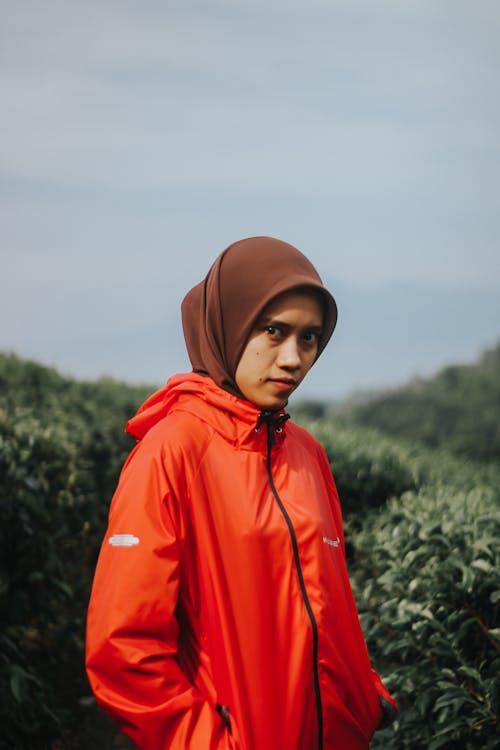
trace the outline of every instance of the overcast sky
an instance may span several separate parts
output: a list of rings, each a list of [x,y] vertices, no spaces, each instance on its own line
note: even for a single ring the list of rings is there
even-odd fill
[[[303,387],[304,395],[339,396],[359,388],[394,384],[416,374],[428,374],[449,361],[469,361],[500,339],[500,3],[496,0],[211,0],[43,0],[0,0],[0,133],[1,244],[0,349],[34,357],[82,378],[110,374],[125,380],[161,383],[171,372],[188,368],[180,331],[179,304],[185,292],[202,278],[218,252],[238,238],[265,233],[294,243],[310,257],[340,302],[339,326],[332,343]]]

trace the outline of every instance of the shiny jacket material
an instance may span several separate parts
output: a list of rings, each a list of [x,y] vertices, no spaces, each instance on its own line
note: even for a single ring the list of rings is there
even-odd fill
[[[97,700],[143,750],[366,750],[381,717],[378,694],[391,699],[377,675],[371,669],[346,570],[340,506],[326,456],[321,446],[303,429],[269,413],[263,422],[257,407],[219,388],[207,377],[191,374],[172,377],[166,387],[150,398],[126,427],[139,440],[124,466],[110,510],[109,525],[100,554],[88,613],[87,670]]]

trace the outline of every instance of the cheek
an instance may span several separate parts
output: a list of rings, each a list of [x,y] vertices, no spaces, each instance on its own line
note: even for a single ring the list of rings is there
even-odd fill
[[[316,355],[309,353],[302,359],[302,370],[301,381],[307,375],[314,363]]]
[[[262,382],[264,379],[260,372],[260,358],[261,354],[260,350],[256,350],[255,352],[254,350],[253,370],[257,377],[258,382]]]
[[[306,367],[306,373],[309,372],[309,371],[313,365],[316,359],[316,353],[313,354],[315,355],[311,355],[308,360]]]

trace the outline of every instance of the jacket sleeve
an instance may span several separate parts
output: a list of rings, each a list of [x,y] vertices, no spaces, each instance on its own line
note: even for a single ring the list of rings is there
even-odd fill
[[[222,719],[212,705],[197,691],[180,668],[177,658],[179,626],[175,615],[179,586],[180,556],[184,522],[164,465],[161,455],[140,443],[126,463],[111,505],[109,524],[97,565],[87,618],[87,673],[97,701],[142,750],[227,750],[232,746],[230,736]]]

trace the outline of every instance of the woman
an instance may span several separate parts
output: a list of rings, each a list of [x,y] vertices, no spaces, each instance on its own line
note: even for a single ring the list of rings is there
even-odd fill
[[[288,421],[283,408],[323,350],[335,329],[338,308],[312,265],[296,248],[273,238],[257,237],[234,243],[217,258],[204,281],[187,293],[182,306],[183,327],[193,373],[175,376],[145,403],[126,428],[139,442],[124,466],[111,507],[108,530],[101,550],[88,613],[87,670],[97,700],[143,750],[228,750],[365,750],[382,717],[381,706],[394,703],[379,678],[371,669],[347,575],[339,500],[324,450],[306,431]]]

